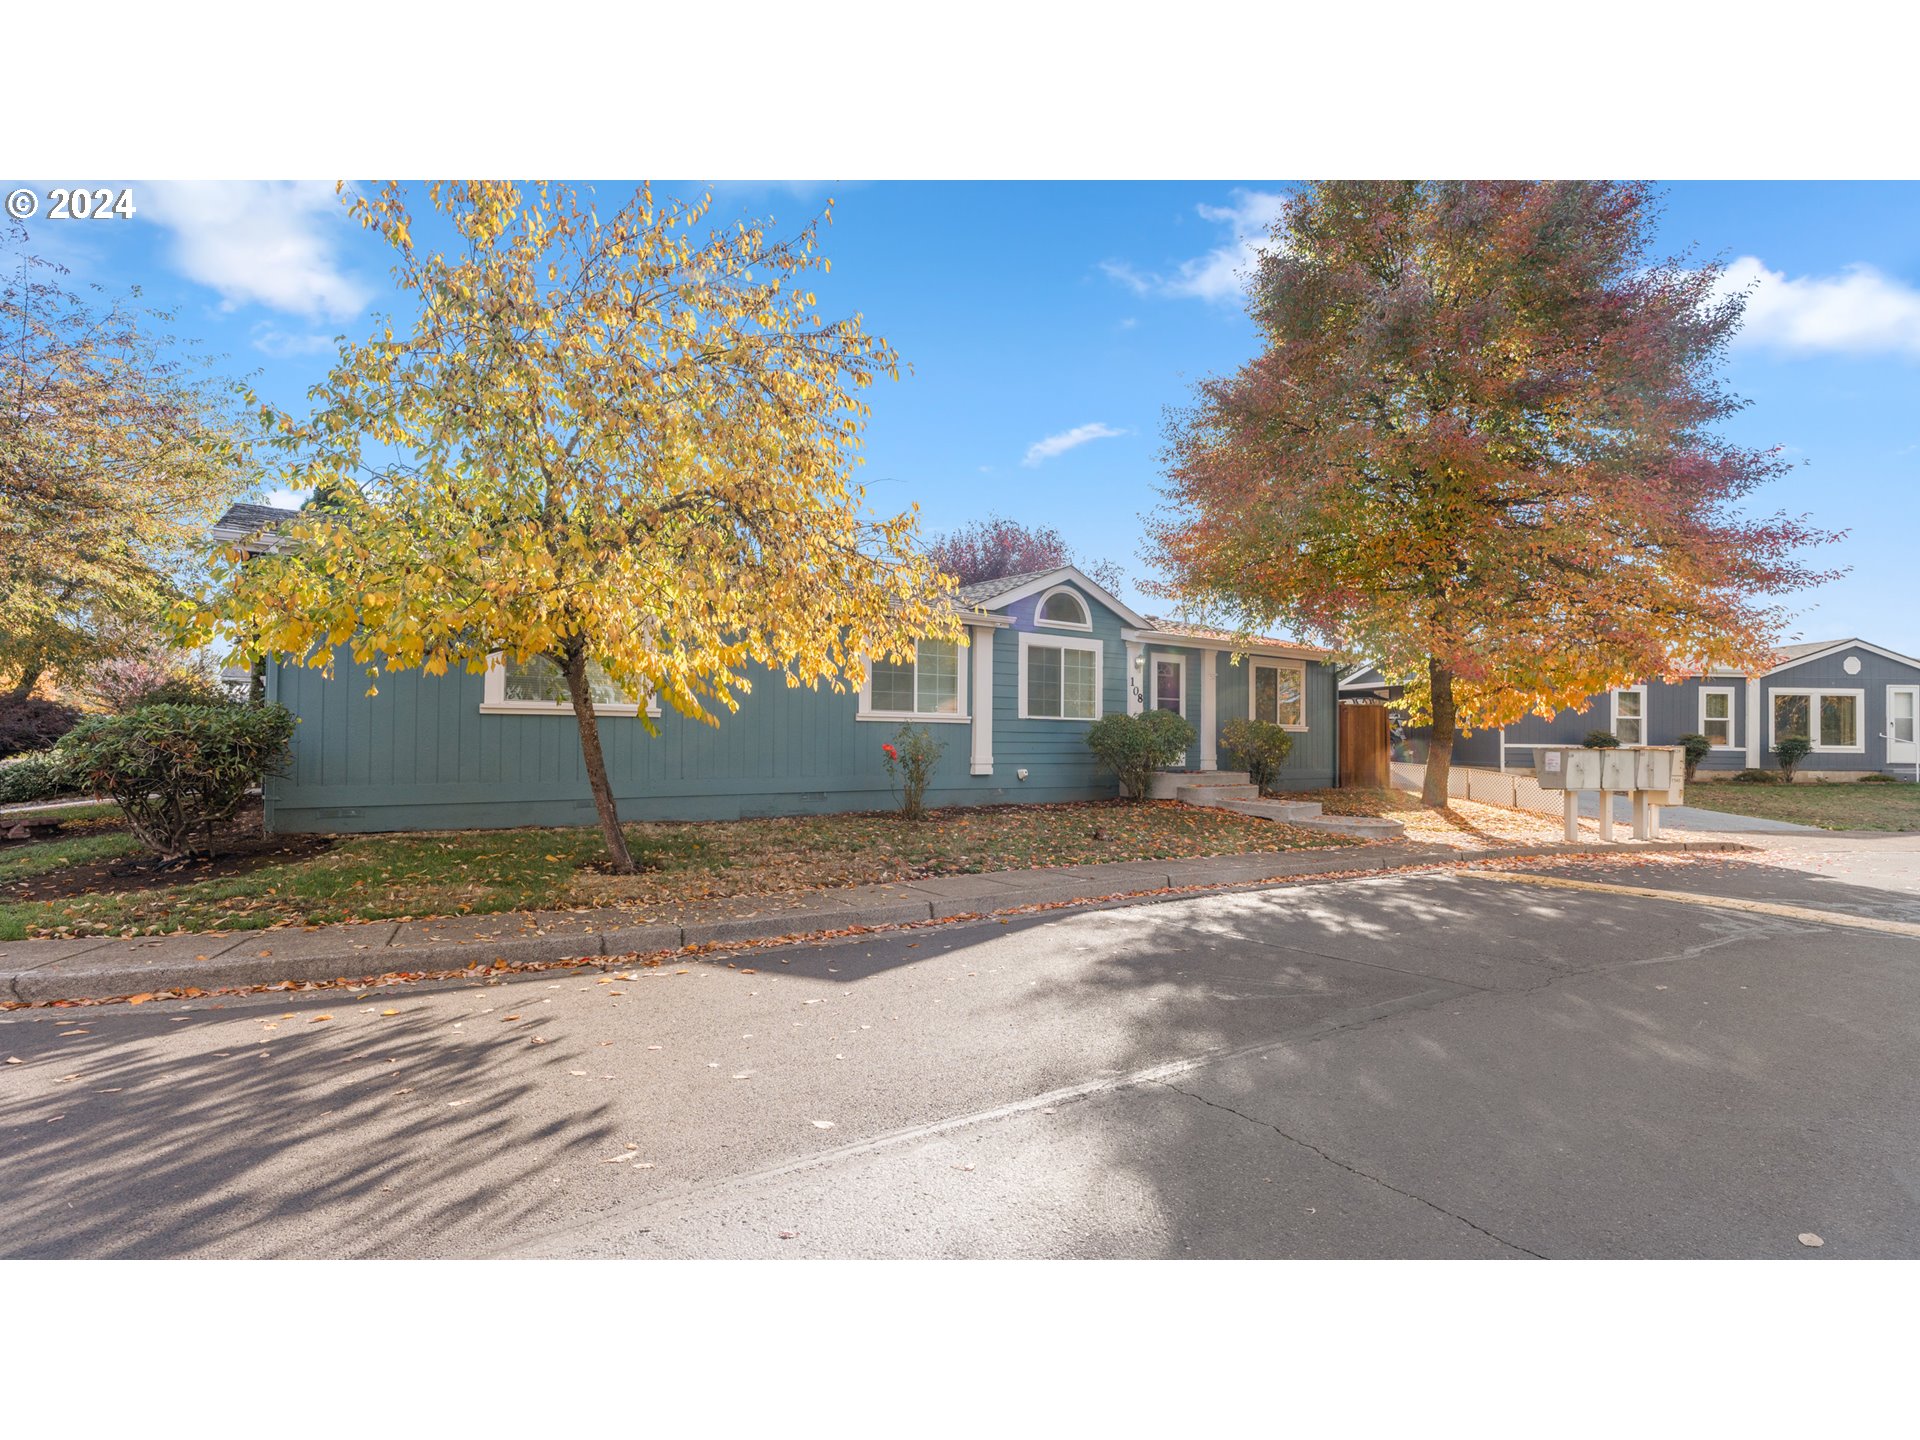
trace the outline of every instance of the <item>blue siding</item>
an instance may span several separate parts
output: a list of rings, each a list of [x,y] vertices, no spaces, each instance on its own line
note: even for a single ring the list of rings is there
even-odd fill
[[[267,785],[268,825],[279,831],[369,831],[593,823],[594,815],[572,714],[481,714],[484,676],[462,672],[436,678],[413,672],[382,675],[372,697],[363,674],[343,649],[331,681],[315,668],[270,665],[269,694],[300,717],[289,768]],[[788,686],[776,673],[761,672],[735,712],[708,726],[667,708],[651,737],[637,719],[606,715],[599,726],[609,774],[623,817],[631,819],[712,819],[891,808],[895,803],[881,752],[896,723],[858,720],[856,695]],[[1019,718],[1019,632],[1081,634],[1035,626],[1032,598],[1006,608],[1015,628],[993,633],[993,773],[970,774],[971,725],[931,723],[928,730],[945,745],[928,798],[931,805],[1077,801],[1112,797],[1117,785],[1085,745],[1089,722]],[[1309,731],[1298,737],[1285,782],[1292,789],[1333,783],[1334,671],[1308,664]],[[1102,642],[1102,713],[1125,712],[1128,680],[1121,618],[1088,594],[1094,637]],[[1245,713],[1244,669],[1218,660],[1219,720]],[[1190,719],[1200,718],[1201,655],[1191,650],[1187,677]]]
[[[1333,666],[1309,660],[1306,664],[1306,731],[1294,733],[1294,744],[1274,788],[1293,791],[1328,788],[1336,783],[1337,697],[1338,672]],[[1229,720],[1250,715],[1249,688],[1251,668],[1247,657],[1236,658],[1222,652],[1217,661],[1217,721],[1223,726]],[[1221,768],[1232,768],[1227,755],[1220,755]]]

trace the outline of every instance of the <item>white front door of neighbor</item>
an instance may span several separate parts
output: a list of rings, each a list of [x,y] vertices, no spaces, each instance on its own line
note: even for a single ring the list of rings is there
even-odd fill
[[[1920,685],[1889,686],[1888,695],[1887,759],[1889,764],[1920,764]]]

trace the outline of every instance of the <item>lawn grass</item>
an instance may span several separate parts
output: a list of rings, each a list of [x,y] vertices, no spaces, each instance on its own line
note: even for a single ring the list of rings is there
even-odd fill
[[[536,829],[348,837],[321,853],[223,878],[57,900],[0,904],[0,940],[59,935],[142,934],[265,928],[269,925],[619,905],[660,916],[728,896],[777,894],[954,873],[1335,846],[1352,841],[1231,813],[1165,802],[1131,805],[1116,803],[959,808],[935,812],[917,824],[887,813],[627,826],[630,848],[643,873],[622,877],[590,869],[604,854],[596,829]],[[53,841],[7,851],[14,858],[82,841]]]
[[[19,807],[0,807],[0,832],[23,820],[38,824],[57,822],[73,828],[97,829],[122,826],[124,822],[118,806],[110,801],[77,801],[69,804],[40,809],[27,809]]]
[[[1803,780],[1790,784],[1753,784],[1725,781],[1692,784],[1686,788],[1685,804],[1697,808],[1841,830],[1920,831],[1920,786],[1910,782],[1819,782]]]

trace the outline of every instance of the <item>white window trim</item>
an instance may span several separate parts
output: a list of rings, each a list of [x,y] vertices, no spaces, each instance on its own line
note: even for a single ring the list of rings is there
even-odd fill
[[[1713,749],[1717,751],[1735,751],[1743,748],[1738,742],[1738,710],[1736,704],[1736,689],[1732,687],[1701,687],[1698,700],[1699,722],[1699,734],[1707,735],[1707,698],[1711,695],[1724,695],[1727,699],[1727,712],[1728,744],[1714,744]]]
[[[507,699],[505,693],[505,657],[500,651],[489,656],[489,665],[484,677],[483,698],[478,711],[483,714],[528,715],[573,715],[573,710],[570,700],[543,701]],[[593,708],[597,716],[629,717],[639,715],[641,707],[634,703],[619,704],[596,704]],[[658,696],[650,696],[645,709],[649,717],[659,717],[662,712]]]
[[[1804,696],[1809,700],[1809,737],[1815,754],[1865,754],[1867,727],[1866,691],[1861,688],[1827,687],[1810,688],[1792,687],[1769,687],[1766,704],[1770,752],[1778,745],[1776,700],[1781,697]],[[1818,742],[1821,701],[1828,696],[1852,696],[1856,703],[1856,731],[1861,743],[1849,746],[1827,745]]]
[[[1034,613],[1034,624],[1048,628],[1088,632],[1092,630],[1091,606],[1087,598],[1069,585],[1056,585],[1042,593],[1036,602]],[[1048,602],[1054,595],[1065,594],[1073,598],[1086,618],[1085,622],[1070,622],[1044,619],[1043,613]]]
[[[1150,709],[1160,709],[1157,673],[1157,667],[1162,664],[1172,664],[1178,666],[1180,673],[1180,708],[1176,713],[1191,721],[1193,717],[1186,715],[1186,702],[1188,674],[1187,656],[1177,653],[1148,651],[1148,668],[1151,680],[1148,697]]]
[[[1062,723],[1086,724],[1103,717],[1104,711],[1104,645],[1099,640],[1074,638],[1066,635],[1044,634],[1022,631],[1019,635],[1017,678],[1018,718]],[[1088,651],[1094,655],[1094,709],[1091,717],[1043,716],[1031,714],[1028,707],[1028,651],[1035,645],[1041,648]]]
[[[1304,661],[1263,659],[1250,659],[1248,678],[1248,719],[1257,720],[1257,671],[1262,668],[1293,670],[1297,674],[1301,721],[1297,724],[1282,724],[1281,729],[1296,733],[1306,733],[1309,729],[1308,717],[1306,665]]]
[[[1642,684],[1637,686],[1625,687],[1610,692],[1611,715],[1610,730],[1618,740],[1620,719],[1619,704],[1620,696],[1624,694],[1637,694],[1640,700],[1639,713],[1636,717],[1625,717],[1637,719],[1641,733],[1635,744],[1644,745],[1648,744],[1648,709],[1647,686]]]
[[[872,675],[872,658],[868,657],[863,665],[865,677],[859,692],[856,720],[862,722],[893,723],[969,724],[971,720],[969,701],[969,673],[972,667],[969,647],[963,643],[957,646],[958,655],[957,710],[952,712],[910,712],[874,710],[871,701]],[[915,683],[917,704],[919,671],[918,647],[921,642],[915,641]]]

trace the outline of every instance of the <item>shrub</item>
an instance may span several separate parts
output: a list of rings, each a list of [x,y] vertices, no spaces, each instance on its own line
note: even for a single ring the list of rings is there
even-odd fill
[[[1235,765],[1247,772],[1250,779],[1263,794],[1268,792],[1289,755],[1293,744],[1293,734],[1279,725],[1236,717],[1221,728],[1221,745]]]
[[[1787,784],[1793,781],[1796,765],[1812,752],[1812,742],[1804,736],[1793,735],[1780,740],[1774,747],[1774,755],[1779,764],[1782,778]]]
[[[21,805],[59,798],[71,792],[72,786],[59,753],[42,751],[26,754],[0,763],[0,805]]]
[[[1687,783],[1693,782],[1699,764],[1712,752],[1712,742],[1707,736],[1695,733],[1680,736],[1677,743],[1683,746],[1685,751],[1685,762],[1684,777]]]
[[[1617,748],[1620,742],[1615,734],[1609,730],[1596,729],[1589,732],[1582,743],[1583,748],[1599,750]]]
[[[1123,794],[1137,801],[1147,797],[1155,771],[1180,764],[1196,735],[1193,727],[1185,718],[1172,711],[1154,709],[1139,715],[1110,714],[1091,725],[1086,741],[1097,757],[1117,774]]]
[[[101,662],[88,674],[86,687],[91,697],[109,712],[123,714],[149,704],[217,705],[231,703],[231,698],[214,675],[179,659],[157,659],[142,655],[128,655]]]
[[[1899,783],[1899,777],[1885,772],[1873,772],[1861,776],[1861,783]]]
[[[232,817],[250,788],[284,758],[296,724],[290,712],[279,706],[145,705],[127,715],[86,719],[62,740],[57,755],[77,789],[110,797],[119,806],[136,836],[165,861],[180,859],[201,848],[211,852],[213,825]]]
[[[934,741],[926,726],[903,725],[897,731],[892,742],[881,746],[891,783],[900,797],[902,814],[907,819],[918,820],[925,814],[924,797],[935,767],[946,747],[944,743]]]
[[[80,715],[76,709],[60,703],[32,697],[0,699],[0,758],[48,749],[78,722]]]
[[[1773,784],[1779,782],[1780,776],[1774,771],[1758,768],[1746,768],[1729,777],[1734,781],[1751,784]]]
[[[132,708],[143,708],[156,705],[219,707],[236,703],[218,681],[205,675],[182,671],[169,676],[140,696]]]

